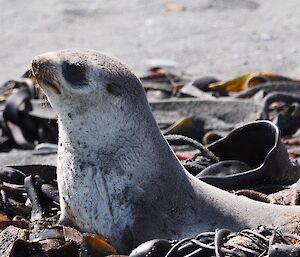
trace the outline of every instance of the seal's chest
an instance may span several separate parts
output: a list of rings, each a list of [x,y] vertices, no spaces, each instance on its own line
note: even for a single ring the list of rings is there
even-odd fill
[[[125,223],[129,216],[131,211],[126,198],[127,193],[126,192],[127,188],[120,178],[111,178],[107,175],[103,175],[102,169],[91,166],[74,173],[60,173],[62,178],[59,184],[60,192],[64,195],[63,199],[67,208],[67,212],[72,220],[76,219],[76,222],[81,230],[88,231],[101,231],[102,234],[108,234],[116,224],[124,222]]]

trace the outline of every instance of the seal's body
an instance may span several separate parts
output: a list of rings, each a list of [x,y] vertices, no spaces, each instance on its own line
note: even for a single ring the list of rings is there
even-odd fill
[[[142,242],[154,238],[183,238],[187,236],[194,236],[201,232],[225,227],[234,230],[261,225],[282,226],[291,223],[295,229],[300,218],[300,207],[277,206],[254,201],[240,196],[236,196],[202,182],[191,175],[184,169],[161,134],[148,105],[144,90],[139,80],[126,66],[119,61],[95,51],[79,49],[71,49],[42,55],[34,59],[32,66],[33,73],[59,116],[59,143],[57,172],[61,209],[61,221],[75,226],[81,230],[99,233],[107,237],[121,252],[126,253]]]

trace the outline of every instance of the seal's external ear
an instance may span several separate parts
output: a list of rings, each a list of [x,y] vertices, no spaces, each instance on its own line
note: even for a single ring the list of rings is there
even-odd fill
[[[116,96],[120,96],[122,95],[121,92],[120,88],[116,85],[112,83],[108,83],[106,87],[108,92],[113,95]]]

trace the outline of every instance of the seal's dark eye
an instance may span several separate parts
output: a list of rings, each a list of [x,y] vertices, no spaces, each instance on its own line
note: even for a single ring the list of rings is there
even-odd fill
[[[72,63],[64,62],[62,66],[62,72],[65,79],[73,85],[83,85],[87,84],[86,76],[85,67],[82,63]]]

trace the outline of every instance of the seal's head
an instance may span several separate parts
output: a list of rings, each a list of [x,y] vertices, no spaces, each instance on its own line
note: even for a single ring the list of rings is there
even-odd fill
[[[101,104],[101,110],[106,104],[111,108],[105,108],[107,112],[117,109],[123,109],[130,104],[136,106],[139,100],[144,100],[144,93],[138,78],[119,60],[96,51],[84,49],[68,49],[63,51],[45,53],[34,58],[32,62],[32,71],[39,84],[48,97],[50,102],[58,112],[65,111],[69,113],[75,108],[82,111],[89,110],[97,103]],[[71,109],[67,110],[69,106]],[[121,96],[126,95],[126,97]]]
[[[37,81],[47,96],[49,101],[58,114],[63,126],[60,130],[64,129],[67,134],[66,128],[71,128],[73,135],[76,134],[74,130],[83,130],[87,133],[92,134],[87,138],[98,138],[103,135],[103,140],[109,140],[104,134],[114,134],[120,136],[120,130],[125,129],[132,131],[138,129],[136,125],[141,123],[136,120],[144,120],[145,112],[140,111],[150,109],[147,103],[144,90],[139,80],[127,66],[117,59],[93,50],[81,49],[68,49],[60,51],[45,53],[34,58],[32,62],[32,72]],[[97,142],[90,142],[91,145]],[[77,132],[82,135],[83,132]]]

